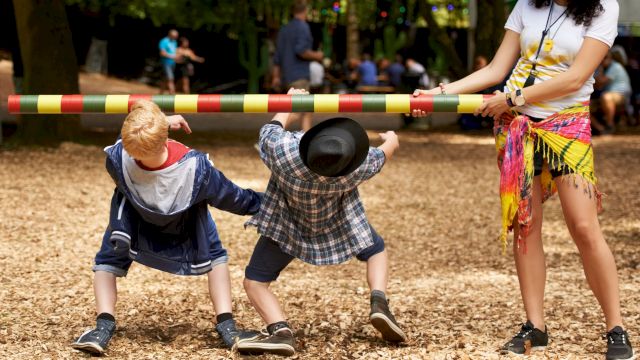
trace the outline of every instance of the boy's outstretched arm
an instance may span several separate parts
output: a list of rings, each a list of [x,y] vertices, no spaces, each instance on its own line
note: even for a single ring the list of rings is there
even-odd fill
[[[259,212],[262,194],[250,189],[243,189],[231,181],[220,171],[209,164],[209,169],[210,173],[208,179],[205,197],[208,204],[218,209],[240,215],[252,215]]]
[[[399,141],[397,136],[394,131],[388,131],[385,133],[381,133],[379,134],[384,143],[379,146],[378,148],[383,151],[387,160],[391,158],[395,152],[399,147]]]

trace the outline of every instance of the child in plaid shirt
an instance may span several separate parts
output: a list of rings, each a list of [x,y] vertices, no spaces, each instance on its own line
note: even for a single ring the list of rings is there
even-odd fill
[[[358,260],[367,262],[367,278],[371,291],[371,323],[388,342],[404,342],[406,338],[389,309],[385,294],[388,278],[388,260],[383,240],[369,224],[359,197],[357,186],[376,175],[399,146],[397,135],[391,131],[381,134],[384,143],[378,148],[369,147],[368,135],[356,121],[344,117],[326,120],[304,134],[285,131],[290,114],[281,113],[261,129],[259,142],[261,158],[272,173],[260,210],[247,224],[256,227],[260,237],[245,272],[244,286],[250,300],[267,325],[268,334],[238,343],[238,351],[253,353],[266,352],[292,356],[295,351],[293,334],[276,297],[268,287],[295,257],[315,265],[339,264],[355,256]],[[307,94],[304,90],[290,89],[289,94]]]

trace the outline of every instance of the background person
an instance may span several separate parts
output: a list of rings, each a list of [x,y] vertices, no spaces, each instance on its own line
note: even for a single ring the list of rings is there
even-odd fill
[[[407,58],[406,62],[406,66],[407,74],[410,76],[418,77],[418,82],[419,86],[425,88],[429,86],[430,80],[425,68],[423,65],[412,58]]]
[[[489,65],[458,81],[430,90],[416,90],[414,94],[464,94],[477,92],[497,84],[511,71],[503,93],[498,91],[475,112],[494,117],[501,175],[501,201],[503,205],[503,242],[508,228],[514,229],[513,253],[527,320],[518,333],[502,347],[501,352],[523,354],[528,350],[547,346],[548,335],[544,317],[544,295],[546,279],[546,267],[542,241],[542,202],[557,190],[567,226],[580,254],[587,281],[603,311],[606,323],[607,359],[632,359],[634,354],[627,332],[623,329],[617,272],[614,258],[603,236],[597,215],[600,203],[593,168],[593,156],[590,137],[588,101],[593,90],[594,72],[608,52],[617,35],[618,3],[614,0],[519,0],[505,25],[506,31],[500,47]],[[515,117],[509,116],[509,109],[523,115]],[[424,112],[416,110],[413,115],[424,116]],[[547,137],[550,132],[554,135],[552,140]],[[559,145],[554,149],[551,144]]]
[[[196,55],[189,46],[189,40],[183,36],[180,40],[180,45],[177,49],[175,58],[176,64],[176,77],[180,79],[182,91],[185,95],[190,93],[190,77],[194,75],[194,69],[193,62],[202,63],[206,60],[205,59]]]
[[[390,85],[394,86],[397,89],[402,86],[402,75],[405,73],[406,69],[403,64],[403,60],[401,54],[395,54],[395,60],[387,69],[387,73]]]
[[[274,59],[274,64],[272,72],[272,88],[289,90],[287,89],[292,88],[310,90],[310,62],[315,60],[322,63],[323,57],[323,51],[312,51],[313,43],[313,39],[310,28],[306,21],[307,17],[308,7],[306,2],[301,0],[296,0],[292,7],[293,18],[287,25],[282,28],[278,34]],[[305,113],[294,117],[302,116],[301,127],[305,131],[311,128],[312,120],[310,113]]]
[[[602,87],[602,91],[599,99],[599,103],[604,116],[604,125],[596,117],[592,117],[592,126],[602,134],[612,134],[615,130],[615,119],[616,109],[620,106],[626,107],[631,96],[631,82],[628,74],[623,65],[618,61],[614,60],[613,56],[613,52],[609,51],[603,60],[601,66],[601,70],[596,78],[596,85]]]
[[[161,93],[168,89],[169,94],[175,94],[175,85],[174,81],[175,77],[174,70],[175,72],[175,60],[177,48],[177,40],[179,35],[177,30],[171,29],[166,37],[159,42],[159,50],[165,79],[161,85]]]
[[[377,72],[377,68],[375,63],[371,61],[371,56],[367,53],[362,54],[362,59],[357,66],[354,76],[356,76],[358,80],[358,85],[367,86],[376,86],[378,83]]]

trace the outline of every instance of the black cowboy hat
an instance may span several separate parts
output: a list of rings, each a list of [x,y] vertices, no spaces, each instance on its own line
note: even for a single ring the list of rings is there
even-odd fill
[[[358,122],[348,118],[332,118],[318,124],[305,133],[300,142],[300,155],[303,162],[311,171],[322,176],[333,177],[344,176],[354,171],[361,165],[368,155],[369,141],[366,132]]]

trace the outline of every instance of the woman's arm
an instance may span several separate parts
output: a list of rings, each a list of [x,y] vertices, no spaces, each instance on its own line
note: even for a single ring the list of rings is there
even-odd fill
[[[468,94],[477,92],[501,83],[506,76],[513,68],[520,55],[520,34],[508,29],[495,56],[487,66],[473,73],[462,79],[446,85],[445,89],[448,94]]]
[[[586,37],[573,63],[567,71],[559,74],[551,79],[533,85],[521,90],[527,104],[531,103],[544,101],[566,96],[579,90],[584,84],[593,74],[609,50],[608,45],[598,40],[592,38]],[[476,114],[480,113],[484,116],[498,117],[510,108],[506,103],[506,98],[504,94],[498,91],[495,96],[485,102],[481,107],[477,109]]]
[[[465,94],[477,92],[501,83],[514,66],[520,55],[520,34],[511,30],[507,30],[500,46],[490,64],[483,68],[469,75],[462,79],[446,85],[444,90],[449,94]],[[422,94],[430,94],[434,95],[442,93],[440,87],[428,90],[415,90],[413,95],[418,96]],[[414,110],[412,115],[418,117],[427,115],[424,111],[418,110]]]

